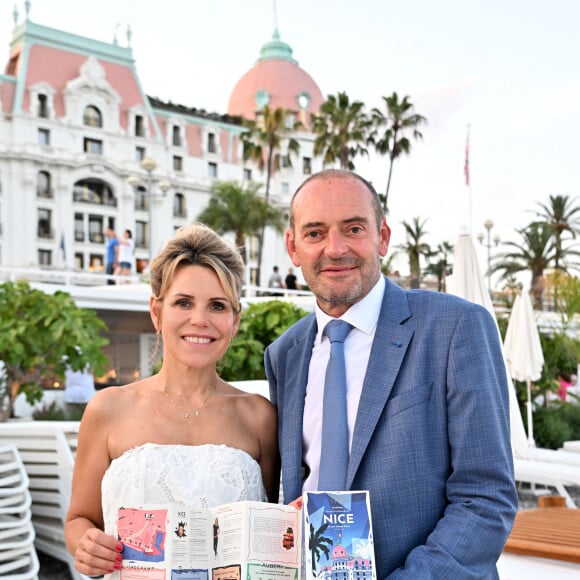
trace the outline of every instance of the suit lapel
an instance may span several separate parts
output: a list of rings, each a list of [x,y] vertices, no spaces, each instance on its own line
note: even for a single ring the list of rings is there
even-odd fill
[[[307,381],[312,348],[317,329],[316,318],[312,315],[312,320],[299,336],[295,336],[293,344],[288,348],[286,375],[284,381],[285,386],[283,407],[284,419],[282,428],[280,446],[282,457],[286,458],[283,475],[284,489],[294,497],[287,497],[285,490],[285,501],[291,501],[302,493],[302,447],[303,419]]]
[[[387,280],[386,286],[363,387],[354,430],[347,479],[347,489],[350,488],[378,421],[383,412],[414,332],[400,325],[402,322],[411,316],[405,292]]]

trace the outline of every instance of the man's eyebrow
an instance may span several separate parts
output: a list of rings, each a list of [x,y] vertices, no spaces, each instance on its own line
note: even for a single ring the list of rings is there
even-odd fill
[[[369,223],[369,218],[362,216],[352,216],[354,217],[346,218],[339,223],[347,225],[351,223],[363,222],[364,223]],[[314,227],[318,227],[326,225],[325,222],[319,221],[315,221],[311,222],[307,222],[301,226],[301,230],[309,229]]]
[[[369,221],[368,217],[362,216],[355,216],[350,218],[349,218],[342,221],[341,223],[347,224],[351,223],[358,222],[368,223]]]
[[[308,222],[304,224],[301,226],[301,230],[304,230],[315,227],[319,227],[325,224],[321,221],[315,221],[313,222]]]

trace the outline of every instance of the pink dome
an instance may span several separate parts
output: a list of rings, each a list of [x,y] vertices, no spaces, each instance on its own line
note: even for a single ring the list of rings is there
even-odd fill
[[[279,107],[298,112],[303,111],[307,113],[303,118],[298,117],[301,121],[309,123],[311,113],[317,113],[324,100],[321,92],[317,85],[310,75],[304,71],[292,57],[292,50],[287,44],[280,41],[278,31],[275,30],[272,40],[262,48],[260,57],[254,66],[237,83],[230,97],[228,108],[228,114],[242,116],[248,119],[255,119],[257,113],[267,104],[271,110]]]
[[[338,545],[334,546],[332,553],[332,559],[342,559],[347,558],[347,554],[346,550],[343,545]]]

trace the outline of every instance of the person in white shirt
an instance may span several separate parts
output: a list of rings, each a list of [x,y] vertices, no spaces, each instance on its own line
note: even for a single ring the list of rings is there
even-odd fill
[[[95,394],[94,377],[88,368],[80,371],[74,371],[68,366],[65,372],[65,403],[67,410],[71,411],[79,407],[86,405]]]
[[[134,250],[135,246],[131,230],[126,229],[123,235],[123,238],[119,240],[118,266],[115,272],[116,275],[121,275],[130,276],[134,258]]]

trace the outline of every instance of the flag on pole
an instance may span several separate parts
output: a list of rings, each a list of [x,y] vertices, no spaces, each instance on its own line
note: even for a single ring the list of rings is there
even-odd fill
[[[464,169],[466,184],[466,186],[469,186],[469,128],[468,131],[466,140],[465,155]]]
[[[67,263],[66,262],[66,253],[65,238],[64,233],[62,233],[61,238],[60,245],[60,249],[62,253],[62,256],[63,262]]]

